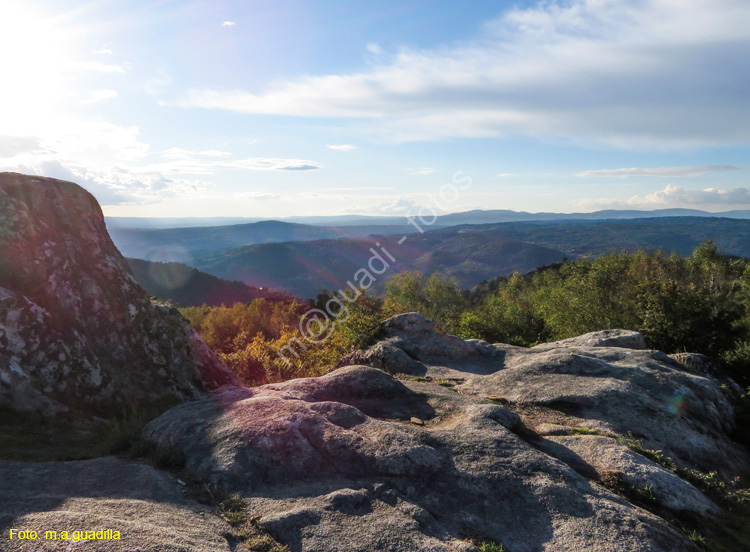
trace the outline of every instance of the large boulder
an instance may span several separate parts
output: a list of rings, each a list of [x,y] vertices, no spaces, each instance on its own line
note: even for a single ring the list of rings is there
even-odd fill
[[[705,368],[700,374],[664,353],[644,349],[642,336],[636,332],[610,330],[528,348],[461,339],[439,333],[419,314],[411,313],[394,317],[383,324],[382,339],[367,350],[353,354],[352,359],[390,372],[453,380],[462,393],[482,397],[491,397],[518,405],[532,425],[553,421],[640,441],[644,447],[662,451],[681,467],[706,471],[717,470],[728,479],[750,473],[746,451],[728,437],[735,426],[734,411],[722,388],[722,382],[707,375]]]
[[[355,552],[429,550],[439,552],[474,550],[470,540],[499,542],[514,552],[574,550],[589,551],[616,550],[690,551],[696,548],[671,525],[586,478],[569,466],[524,440],[525,429],[517,413],[434,384],[398,380],[375,368],[352,365],[319,378],[304,379],[250,389],[224,388],[211,396],[175,407],[147,425],[144,436],[163,450],[178,449],[184,453],[187,469],[218,485],[243,493],[258,524],[293,552],[343,550]]]
[[[134,280],[126,263],[109,238],[101,211],[94,197],[77,185],[53,179],[2,172],[0,176],[0,405],[50,416],[63,413],[110,415],[129,408],[175,403],[197,397],[202,391],[236,381],[229,370],[222,364],[175,309],[153,302]]]

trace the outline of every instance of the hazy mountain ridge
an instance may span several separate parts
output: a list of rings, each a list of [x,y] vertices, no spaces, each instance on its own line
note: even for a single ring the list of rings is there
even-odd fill
[[[520,221],[567,220],[605,220],[689,216],[750,219],[750,210],[736,210],[721,212],[712,212],[695,209],[672,208],[646,211],[642,210],[622,210],[610,209],[591,212],[567,213],[542,212],[536,213],[500,209],[490,210],[474,210],[440,215],[437,222],[439,226],[463,224],[479,224]],[[151,229],[194,228],[248,224],[272,220],[284,222],[320,226],[367,226],[398,225],[405,224],[405,215],[332,215],[328,216],[298,216],[274,218],[262,217],[195,217],[165,218],[145,217],[105,217],[110,232],[116,229]]]
[[[369,269],[368,264],[376,252],[389,266],[380,275],[370,270],[376,278],[372,290],[382,291],[387,278],[403,270],[418,270],[428,274],[439,272],[456,277],[462,286],[470,287],[486,279],[516,271],[526,272],[539,266],[561,261],[565,254],[551,248],[501,238],[490,241],[481,233],[457,233],[447,238],[432,231],[419,235],[411,235],[399,246],[397,236],[372,236],[365,238],[258,244],[216,254],[196,261],[198,269],[223,278],[239,280],[252,285],[270,287],[301,297],[314,297],[322,288],[339,289],[346,286],[347,281],[355,282],[355,275],[361,269]],[[393,262],[382,252],[381,246],[397,260]],[[382,260],[374,263],[376,270],[383,268]]]
[[[739,210],[716,213],[701,210],[691,209],[672,208],[648,211],[636,210],[602,210],[589,213],[534,213],[505,210],[475,210],[462,213],[455,213],[440,216],[438,220],[441,225],[472,224],[489,224],[505,222],[560,221],[622,220],[670,217],[698,217],[750,219],[750,211],[743,211]]]
[[[120,251],[127,257],[166,262],[175,261],[197,266],[197,259],[212,256],[218,252],[255,244],[345,238],[353,239],[374,235],[404,235],[417,233],[417,228],[402,217],[371,217],[349,215],[326,217],[292,217],[286,221],[262,220],[248,223],[210,226],[198,226],[200,219],[178,219],[192,222],[196,226],[180,228],[132,228],[119,225],[118,219],[108,219],[110,235]],[[459,226],[481,226],[518,223],[574,224],[589,222],[610,222],[659,218],[700,218],[699,224],[714,224],[705,221],[723,219],[743,220],[750,218],[750,211],[731,211],[724,213],[709,213],[704,211],[683,209],[666,209],[655,211],[619,211],[611,210],[588,213],[563,214],[555,213],[528,213],[503,210],[473,211],[443,215],[431,226],[422,225],[423,229],[432,231]],[[525,240],[526,229],[519,234],[515,234],[509,239]],[[543,245],[555,248],[562,246],[544,242]],[[221,219],[204,219],[213,222]],[[230,219],[225,220],[235,222],[239,219]],[[158,222],[165,219],[152,219]]]
[[[405,234],[417,232],[416,228],[407,224],[405,220],[400,220],[401,224],[390,226],[319,226],[269,220],[245,224],[222,226],[158,229],[148,229],[110,228],[110,235],[124,256],[155,261],[174,261],[190,263],[192,259],[210,255],[216,252],[261,243],[270,243],[296,241],[302,242],[322,239],[355,238],[376,234]]]
[[[660,249],[686,255],[706,239],[713,239],[725,254],[750,257],[750,221],[725,218],[680,217],[613,221],[548,221],[503,223],[492,225],[465,225],[445,228],[409,236],[401,247],[396,242],[396,236],[371,236],[367,238],[260,244],[214,254],[194,261],[197,268],[220,277],[243,281],[248,284],[282,290],[303,297],[313,297],[321,287],[340,289],[361,268],[365,267],[372,254],[369,249],[379,241],[397,260],[372,288],[382,291],[385,279],[402,270],[413,269],[429,274],[437,272],[456,277],[462,287],[472,287],[482,281],[517,271],[524,272],[569,258],[585,255],[595,256],[614,250]]]
[[[151,295],[163,300],[168,300],[180,307],[208,305],[209,306],[231,305],[238,302],[247,303],[260,298],[276,300],[290,298],[284,294],[248,285],[241,282],[227,280],[205,273],[181,263],[173,262],[166,263],[127,258],[126,260],[138,284]]]

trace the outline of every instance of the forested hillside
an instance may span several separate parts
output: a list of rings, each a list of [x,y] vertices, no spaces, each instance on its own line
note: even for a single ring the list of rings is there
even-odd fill
[[[386,281],[396,273],[406,270],[418,270],[427,274],[438,273],[455,277],[462,287],[471,287],[486,279],[516,271],[524,272],[564,259],[563,253],[547,247],[511,240],[481,232],[457,232],[447,235],[439,235],[436,231],[408,236],[399,246],[399,236],[375,236],[359,239],[322,240],[273,244],[260,244],[224,252],[196,261],[196,266],[203,271],[225,278],[288,292],[299,297],[314,297],[323,288],[341,289],[349,281],[356,283],[358,271],[369,268],[368,263],[374,254],[372,249],[380,255],[388,266],[380,275],[370,269],[374,277],[370,291],[381,294],[385,287]],[[382,261],[376,261],[376,271],[383,269]],[[396,261],[392,261],[380,248],[386,249]]]
[[[750,384],[750,261],[723,256],[712,242],[701,244],[689,258],[657,252],[612,253],[595,258],[571,261],[524,275],[517,273],[487,282],[470,291],[463,291],[456,280],[410,272],[397,275],[387,285],[384,300],[367,297],[351,304],[345,301],[333,313],[334,327],[328,340],[299,351],[300,355],[292,368],[278,356],[278,350],[300,334],[300,318],[310,306],[295,302],[273,305],[263,301],[221,309],[202,308],[182,310],[205,339],[234,370],[252,383],[272,381],[329,370],[331,360],[368,341],[379,321],[391,315],[406,312],[418,312],[436,322],[438,330],[463,337],[526,346],[612,328],[627,328],[642,332],[649,347],[672,353],[685,351],[705,354],[744,384]],[[323,291],[317,298],[316,307],[324,311],[333,293]]]
[[[460,288],[471,288],[483,281],[515,272],[524,273],[549,264],[582,256],[597,256],[611,251],[662,250],[688,255],[705,240],[713,240],[726,255],[750,256],[750,221],[743,220],[697,217],[667,217],[665,218],[613,221],[525,222],[462,226],[431,230],[408,236],[401,246],[399,235],[362,238],[266,244],[259,244],[221,252],[193,261],[194,266],[216,276],[288,292],[299,297],[313,297],[322,288],[340,289],[362,268],[366,268],[372,254],[369,249],[380,242],[396,259],[383,275],[379,275],[371,290],[379,294],[384,291],[386,280],[401,271],[410,270],[456,278]]]
[[[129,258],[127,262],[136,280],[150,295],[182,307],[207,305],[211,306],[232,305],[237,302],[247,303],[259,298],[282,299],[286,295],[269,290],[248,285],[241,282],[225,280],[199,271],[182,263],[172,262],[154,262]]]

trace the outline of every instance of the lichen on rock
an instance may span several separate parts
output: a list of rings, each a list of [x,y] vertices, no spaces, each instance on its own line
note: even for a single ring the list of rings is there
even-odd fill
[[[0,370],[0,405],[45,415],[80,414],[113,415],[127,409],[179,402],[196,397],[207,389],[237,381],[174,308],[154,303],[134,280],[125,261],[109,238],[101,211],[94,197],[74,183],[4,172],[0,176]]]

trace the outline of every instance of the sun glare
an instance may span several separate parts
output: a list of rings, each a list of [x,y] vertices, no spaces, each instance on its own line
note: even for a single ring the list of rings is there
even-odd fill
[[[42,12],[20,2],[0,3],[0,73],[3,77],[3,85],[0,89],[0,134],[27,133],[31,127],[36,127],[46,114],[59,107],[59,103],[69,92],[65,76],[70,62],[68,41],[62,30],[55,25],[54,20]]]

